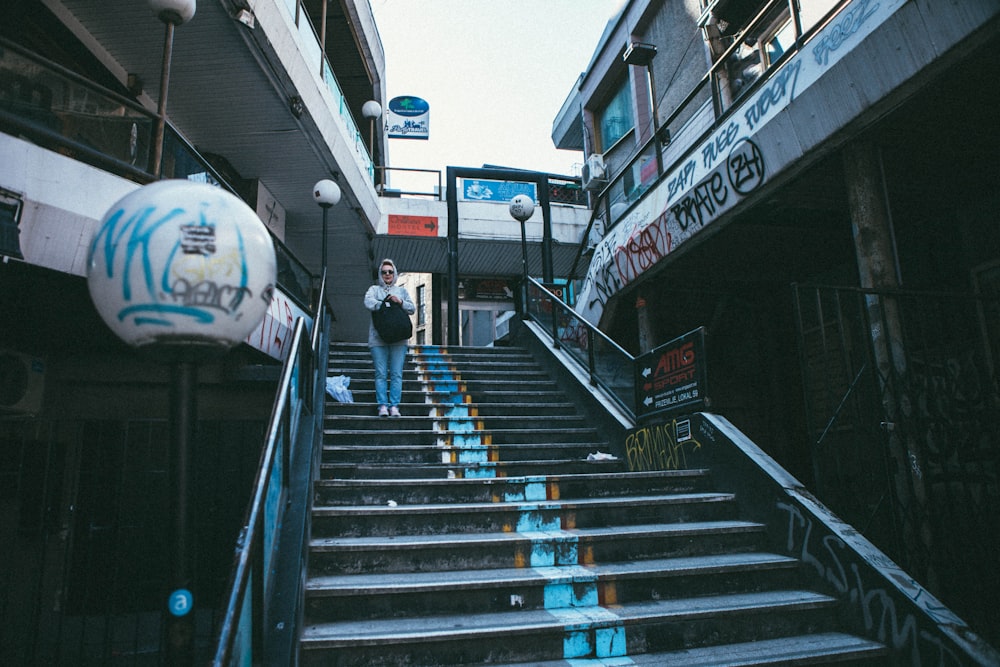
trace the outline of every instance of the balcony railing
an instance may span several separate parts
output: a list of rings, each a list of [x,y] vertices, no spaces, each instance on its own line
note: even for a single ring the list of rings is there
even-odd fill
[[[138,104],[5,40],[0,40],[0,129],[77,160],[141,184],[154,182],[151,162],[155,115]],[[227,189],[243,199],[248,198],[214,168],[211,163],[168,124],[164,139],[162,176],[208,183]],[[309,271],[278,239],[273,238],[278,259],[280,288],[301,306],[307,307],[310,301],[313,280]]]
[[[155,115],[134,102],[105,89],[53,63],[48,62],[7,41],[0,41],[0,128],[93,165],[141,182],[153,181],[149,164]]]
[[[732,44],[718,56],[705,74],[669,115],[658,124],[658,131],[629,158],[598,194],[594,202],[591,222],[581,241],[577,258],[573,266],[574,273],[592,244],[594,233],[601,237],[614,228],[660,179],[691,158],[698,146],[727,122],[738,102],[767,84],[788,60],[799,51],[835,16],[850,4],[851,0],[836,1],[830,10],[804,30],[800,3],[787,0],[769,0],[732,39]],[[742,80],[738,91],[729,85],[731,64],[746,37],[760,31],[764,25],[785,7],[790,11],[789,23],[794,29],[794,43],[754,78]],[[570,280],[579,278],[571,272]]]
[[[349,107],[348,102],[327,58],[320,39],[315,30],[309,16],[305,3],[300,0],[284,0],[283,5],[290,15],[297,30],[297,41],[307,61],[315,64],[320,79],[332,95],[333,110],[342,121],[346,129],[346,141],[353,146],[353,152],[360,168],[369,175],[369,182],[373,182],[375,171],[373,159]]]

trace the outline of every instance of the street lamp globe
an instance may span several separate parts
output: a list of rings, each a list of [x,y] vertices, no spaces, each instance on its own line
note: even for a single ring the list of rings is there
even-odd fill
[[[328,208],[337,204],[341,198],[341,190],[337,183],[328,179],[317,181],[313,189],[313,196],[315,201],[324,208]]]
[[[509,212],[512,217],[522,223],[528,220],[532,215],[534,211],[534,202],[531,197],[525,194],[519,194],[512,198],[509,205]]]
[[[188,22],[195,15],[196,9],[196,0],[149,0],[149,5],[153,12],[162,22],[171,24],[175,26]]]
[[[328,210],[341,201],[341,190],[337,183],[328,179],[324,179],[317,182],[313,188],[313,198],[322,208],[321,265],[322,275],[325,280],[328,266]]]
[[[365,118],[374,119],[382,115],[382,107],[376,100],[369,100],[362,105],[362,114]]]
[[[242,342],[264,318],[276,284],[276,255],[270,234],[255,212],[239,198],[220,187],[178,179],[167,179],[143,186],[117,201],[106,213],[90,245],[87,266],[88,289],[98,314],[118,337],[133,347],[160,346],[181,350],[228,349]]]

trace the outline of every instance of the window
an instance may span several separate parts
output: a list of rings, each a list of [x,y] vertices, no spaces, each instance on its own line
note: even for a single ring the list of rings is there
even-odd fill
[[[779,24],[776,29],[768,33],[762,38],[761,43],[765,58],[765,69],[774,64],[795,41],[795,33],[794,24],[790,20],[786,18],[783,24]]]
[[[628,80],[624,79],[617,90],[605,106],[598,111],[597,115],[599,123],[599,138],[601,150],[606,151],[633,128],[633,111]]]
[[[419,285],[417,288],[417,325],[422,326],[426,324],[426,292],[425,285]]]
[[[13,257],[17,259],[24,259],[19,243],[19,225],[23,203],[21,197],[11,192],[0,189],[0,255]]]
[[[745,36],[742,44],[731,56],[727,65],[732,93],[738,97],[769,68],[793,45],[795,38],[794,23],[790,20],[788,10],[783,8],[781,12],[772,22],[765,22],[765,27],[755,34]]]

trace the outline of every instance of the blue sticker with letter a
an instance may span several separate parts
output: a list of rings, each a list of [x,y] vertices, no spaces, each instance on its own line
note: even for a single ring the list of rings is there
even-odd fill
[[[181,617],[186,615],[193,609],[193,595],[188,589],[178,589],[169,595],[168,604],[168,608],[171,614],[176,617]]]

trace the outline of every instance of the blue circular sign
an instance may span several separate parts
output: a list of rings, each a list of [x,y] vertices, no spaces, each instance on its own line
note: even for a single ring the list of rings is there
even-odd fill
[[[168,604],[168,608],[171,614],[176,617],[181,617],[187,615],[193,608],[193,595],[188,589],[178,589],[169,595]]]
[[[403,116],[419,116],[429,112],[429,106],[428,102],[419,97],[411,96],[399,96],[390,100],[389,105],[389,110],[393,113]]]

